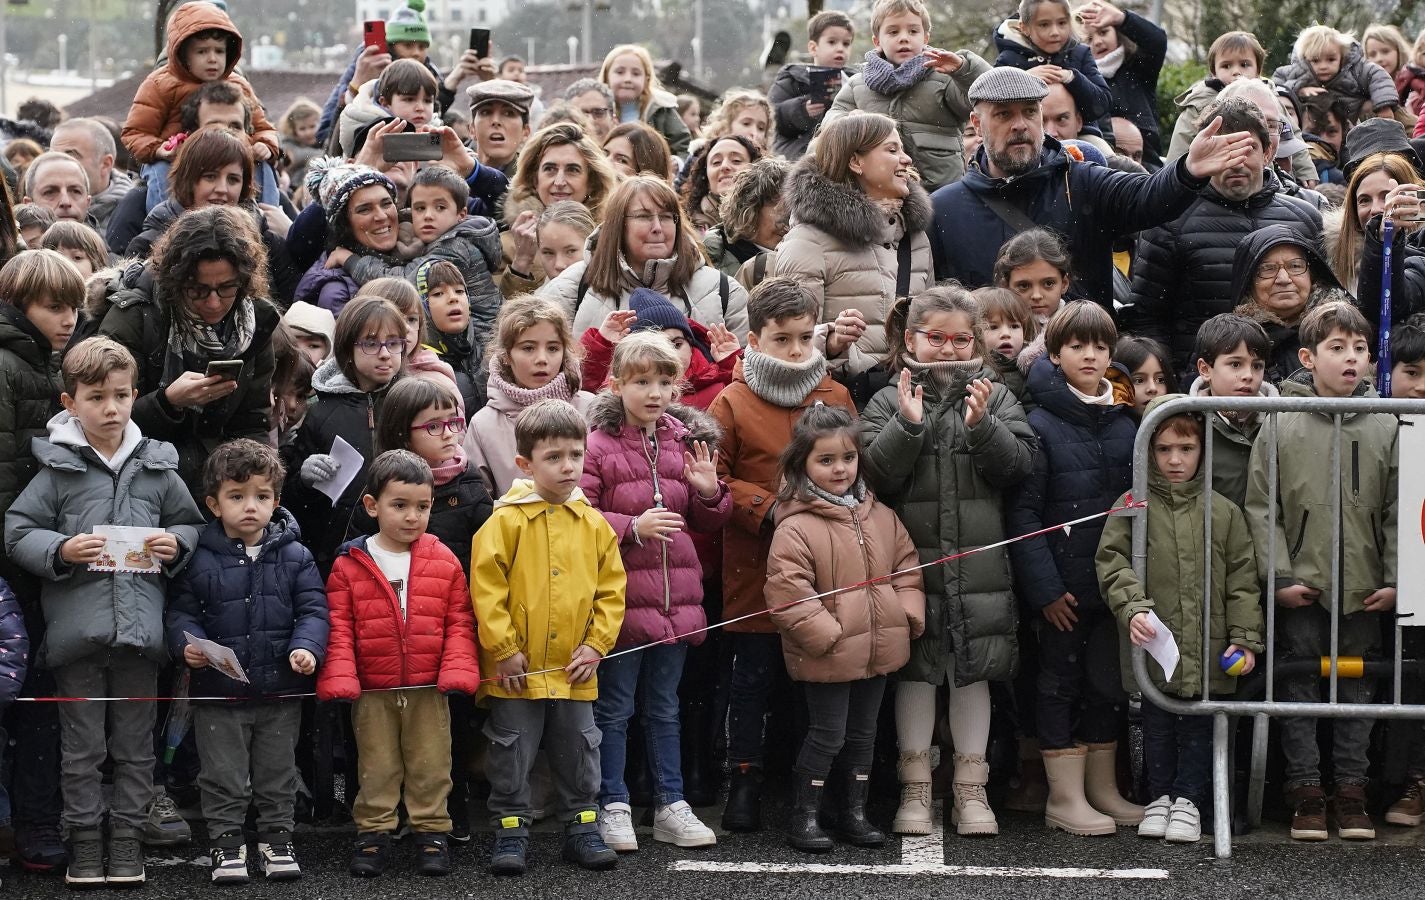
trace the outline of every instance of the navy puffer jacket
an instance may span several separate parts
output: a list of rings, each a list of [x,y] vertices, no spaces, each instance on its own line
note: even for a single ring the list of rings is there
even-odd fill
[[[1055,53],[1046,53],[1031,43],[1018,29],[1018,16],[1014,15],[1003,21],[991,35],[998,54],[994,66],[1007,66],[1028,70],[1041,65],[1050,65],[1074,70],[1075,76],[1064,86],[1074,99],[1084,121],[1091,123],[1108,113],[1112,102],[1112,95],[1108,85],[1099,71],[1089,46],[1072,38]]]
[[[1045,357],[1036,362],[1028,375],[1028,387],[1038,405],[1027,416],[1040,444],[1031,473],[1020,485],[1006,512],[1010,535],[1022,535],[1113,508],[1119,497],[1130,489],[1136,422],[1128,405],[1103,406],[1086,404],[1071,392],[1061,368]],[[1048,606],[1065,593],[1073,594],[1080,610],[1102,605],[1094,561],[1105,520],[1099,519],[1009,545],[1018,597],[1035,612]]]
[[[287,657],[298,648],[311,652],[320,666],[325,656],[330,628],[324,583],[311,553],[301,544],[297,523],[290,513],[278,506],[267,529],[256,560],[250,558],[241,542],[227,537],[220,521],[210,522],[200,534],[199,543],[185,569],[172,583],[165,621],[168,645],[174,658],[181,660],[186,642],[184,631],[231,648],[252,683],[246,686],[211,667],[192,670],[190,690],[194,696],[243,696],[255,698],[278,693],[305,693],[315,690],[315,676],[304,676],[294,672]]]
[[[12,701],[19,695],[28,671],[29,655],[29,639],[20,605],[8,584],[0,578],[0,708]]]

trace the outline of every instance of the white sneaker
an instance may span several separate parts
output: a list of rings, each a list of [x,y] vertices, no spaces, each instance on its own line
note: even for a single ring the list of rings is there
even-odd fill
[[[618,852],[631,852],[639,849],[633,825],[630,804],[615,802],[606,805],[599,812],[597,825],[600,836],[608,847]]]
[[[1139,837],[1150,839],[1162,839],[1166,834],[1173,803],[1169,795],[1163,795],[1145,806],[1143,819],[1139,825],[1137,833]]]
[[[275,839],[270,843],[259,841],[257,848],[260,866],[266,879],[271,881],[294,880],[300,878],[302,874],[296,858],[294,848],[290,841],[290,833],[278,833],[270,836]]]
[[[213,847],[210,854],[211,864],[211,881],[215,884],[225,884],[246,883],[250,880],[247,865],[247,846],[232,847]]]
[[[1201,840],[1201,825],[1199,809],[1187,798],[1178,798],[1172,805],[1165,835],[1166,841],[1174,843],[1195,843]]]
[[[700,821],[686,801],[679,801],[657,809],[654,824],[654,837],[656,841],[670,843],[680,847],[697,847],[714,845],[717,841],[715,833]]]

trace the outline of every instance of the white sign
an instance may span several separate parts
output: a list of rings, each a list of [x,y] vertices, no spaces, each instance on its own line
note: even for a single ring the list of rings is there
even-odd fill
[[[1425,415],[1405,415],[1400,417],[1398,444],[1398,480],[1399,490],[1397,512],[1397,611],[1404,626],[1425,626],[1425,467],[1419,464],[1425,457]]]

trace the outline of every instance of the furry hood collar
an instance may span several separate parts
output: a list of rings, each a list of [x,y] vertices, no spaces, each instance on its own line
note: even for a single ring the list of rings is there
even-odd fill
[[[857,246],[883,242],[896,238],[895,229],[881,208],[856,186],[834,182],[819,173],[814,156],[807,155],[796,164],[787,178],[784,194],[794,224],[807,224],[821,229],[844,243]],[[912,179],[901,210],[905,235],[927,230],[932,218],[932,210],[929,198],[921,184]]]
[[[686,438],[693,441],[703,441],[716,448],[721,439],[722,431],[716,420],[710,415],[696,408],[678,403],[673,403],[666,410],[658,425],[659,431],[672,426],[676,433],[676,439]],[[591,427],[615,436],[619,435],[625,427],[625,416],[622,398],[606,390],[598,395],[586,413]]]

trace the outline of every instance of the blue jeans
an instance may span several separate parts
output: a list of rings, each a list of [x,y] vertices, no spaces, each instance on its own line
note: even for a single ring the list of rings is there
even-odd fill
[[[141,175],[146,181],[147,188],[146,201],[146,211],[150,211],[165,202],[169,197],[168,175],[171,165],[169,161],[158,161],[141,166]],[[270,163],[263,161],[257,163],[254,170],[258,202],[276,206],[280,201],[280,193],[278,189],[275,173]]]
[[[1166,795],[1174,799],[1185,798],[1191,801],[1201,810],[1207,810],[1211,780],[1213,720],[1211,716],[1180,716],[1159,708],[1144,698],[1142,706],[1143,749],[1149,795],[1153,800]]]
[[[639,652],[606,660],[599,665],[599,694],[594,706],[594,719],[602,734],[600,805],[629,802],[629,791],[625,782],[627,727],[636,705],[642,716],[649,763],[653,774],[656,802],[660,807],[683,800],[679,723],[679,685],[688,649],[685,643],[649,647]]]

